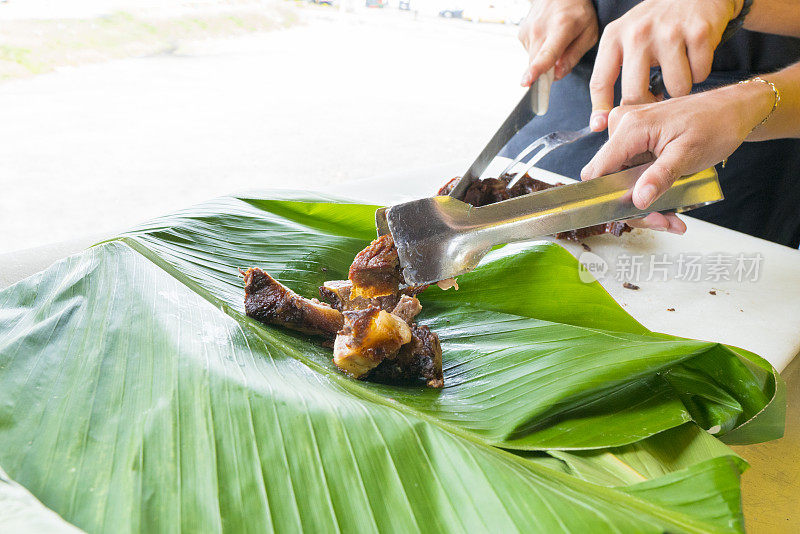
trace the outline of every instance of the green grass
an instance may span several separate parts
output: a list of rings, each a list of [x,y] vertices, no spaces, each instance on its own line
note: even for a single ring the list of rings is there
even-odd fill
[[[82,20],[27,20],[11,21],[0,27],[0,77],[0,81],[41,74],[63,66],[72,66],[120,58],[155,54],[176,49],[183,42],[273,30],[288,27],[299,22],[295,11],[284,5],[275,5],[265,9],[192,15],[170,18],[143,18],[127,12],[117,12],[107,16]]]

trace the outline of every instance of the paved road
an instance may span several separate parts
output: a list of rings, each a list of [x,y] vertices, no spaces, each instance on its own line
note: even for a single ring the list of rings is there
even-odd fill
[[[515,36],[516,27],[419,18],[400,12],[341,14],[333,10],[304,10],[308,23],[295,28],[239,38],[182,45],[175,53],[76,68],[0,85],[0,253],[129,226],[147,218],[213,197],[238,190],[275,187],[304,188],[362,178],[387,170],[420,168],[458,159],[466,167],[522,93],[517,82],[525,56]]]

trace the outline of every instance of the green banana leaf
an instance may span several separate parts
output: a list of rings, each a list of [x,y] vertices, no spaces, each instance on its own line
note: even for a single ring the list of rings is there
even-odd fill
[[[304,202],[285,193],[272,198],[224,198],[161,218],[64,261],[0,293],[0,464],[41,501],[75,525],[90,531],[339,531],[734,532],[743,530],[738,482],[745,463],[702,427],[750,441],[772,439],[782,432],[779,376],[758,356],[717,344],[650,333],[626,314],[599,285],[579,282],[576,260],[555,244],[542,243],[500,248],[461,281],[461,291],[426,290],[422,317],[442,338],[446,387],[442,390],[372,384],[345,378],[330,362],[330,351],[314,340],[244,317],[239,267],[259,266],[302,295],[313,296],[324,280],[345,277],[351,258],[374,236],[373,207],[324,201]]]

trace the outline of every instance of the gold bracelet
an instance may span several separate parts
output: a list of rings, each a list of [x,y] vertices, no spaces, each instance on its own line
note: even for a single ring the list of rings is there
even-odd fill
[[[776,110],[781,98],[780,92],[773,82],[768,81],[756,75],[756,77],[738,82],[740,84],[744,84],[752,82],[758,82],[766,84],[771,88],[774,94],[774,100],[772,108],[762,121],[751,129],[750,134],[757,128],[766,123]]]
[[[738,81],[738,84],[744,84],[752,82],[758,82],[766,84],[771,88],[774,94],[774,101],[771,109],[761,122],[752,128],[748,134],[748,136],[759,127],[766,123],[776,110],[781,98],[780,92],[773,82],[768,81],[758,76],[747,80]],[[722,160],[722,168],[725,168],[728,158]]]

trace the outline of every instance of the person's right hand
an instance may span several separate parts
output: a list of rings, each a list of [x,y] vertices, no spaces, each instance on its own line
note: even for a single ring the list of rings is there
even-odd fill
[[[632,202],[639,209],[645,210],[680,177],[706,169],[729,157],[756,129],[775,105],[774,90],[764,83],[748,83],[733,85],[651,104],[623,105],[613,109],[609,117],[609,139],[581,172],[581,180],[588,180],[618,171],[624,167],[643,162],[642,157],[654,161],[638,179],[632,192]],[[686,230],[685,224],[673,214],[667,215],[655,212],[633,224],[681,234]]]
[[[520,27],[518,36],[529,55],[529,64],[522,77],[521,85],[529,86],[540,76],[554,67],[555,80],[559,80],[568,74],[581,58],[598,41],[599,31],[597,16],[590,0],[532,0],[531,9]]]

